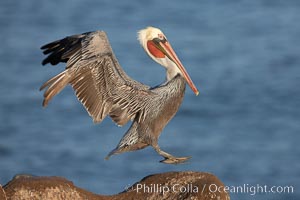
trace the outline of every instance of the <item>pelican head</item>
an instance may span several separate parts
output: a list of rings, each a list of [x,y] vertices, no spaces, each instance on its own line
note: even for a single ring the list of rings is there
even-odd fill
[[[143,29],[138,32],[138,39],[140,43],[149,56],[155,61],[167,69],[167,80],[170,80],[178,74],[184,77],[186,81],[189,85],[195,94],[198,95],[199,93],[197,89],[191,79],[184,67],[178,58],[172,47],[164,34],[160,29],[152,27],[148,27]]]

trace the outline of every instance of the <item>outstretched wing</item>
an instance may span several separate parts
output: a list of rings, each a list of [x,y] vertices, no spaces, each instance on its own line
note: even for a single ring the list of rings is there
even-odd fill
[[[127,123],[129,119],[133,119],[137,116],[138,120],[142,120],[146,115],[146,103],[155,93],[146,86],[132,79],[123,71],[115,57],[106,35],[104,31],[97,31],[71,36],[45,45],[40,49],[44,49],[44,54],[49,54],[42,64],[44,65],[48,63],[55,65],[61,62],[67,62],[65,71],[52,78],[42,85],[41,90],[47,88],[44,94],[44,100],[43,105],[46,106],[52,97],[59,93],[67,84],[71,84],[75,92],[77,97],[86,109],[95,122],[101,122],[108,114],[119,126]]]

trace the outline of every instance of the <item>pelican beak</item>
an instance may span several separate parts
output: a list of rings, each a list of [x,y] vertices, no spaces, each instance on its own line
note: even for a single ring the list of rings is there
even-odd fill
[[[174,62],[181,72],[186,81],[192,90],[196,95],[196,97],[199,93],[198,89],[196,87],[190,77],[185,68],[180,61],[177,56],[175,52],[172,47],[166,39],[162,40],[160,40],[157,38],[156,38],[152,40],[156,47],[166,56],[173,62]]]

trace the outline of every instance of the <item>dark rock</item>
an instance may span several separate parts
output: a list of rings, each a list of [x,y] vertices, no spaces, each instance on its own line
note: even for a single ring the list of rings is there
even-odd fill
[[[170,172],[151,175],[144,178],[140,181],[131,186],[126,190],[118,194],[109,196],[99,195],[95,194],[77,187],[69,180],[59,177],[38,177],[27,175],[20,175],[16,176],[8,183],[3,188],[5,192],[4,194],[0,187],[0,200],[5,199],[14,200],[18,199],[29,200],[41,199],[62,200],[76,199],[77,200],[85,199],[94,200],[102,200],[141,199],[182,199],[215,200],[229,200],[229,194],[221,191],[219,192],[209,191],[209,186],[213,185],[214,190],[217,187],[224,186],[222,182],[215,176],[211,174],[202,172],[192,172]]]

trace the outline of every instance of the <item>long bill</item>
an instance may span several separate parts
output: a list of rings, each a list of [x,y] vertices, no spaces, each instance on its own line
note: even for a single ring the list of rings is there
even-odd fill
[[[171,45],[170,45],[168,41],[164,40],[166,41],[161,41],[158,43],[158,47],[169,59],[175,63],[181,72],[183,76],[192,90],[196,95],[196,97],[199,93],[198,89],[196,87],[190,77],[185,68],[180,61],[177,56]]]

